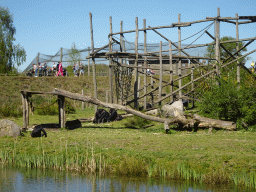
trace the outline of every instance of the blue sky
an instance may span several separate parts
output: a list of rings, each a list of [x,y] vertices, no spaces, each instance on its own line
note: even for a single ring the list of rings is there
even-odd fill
[[[186,0],[173,1],[169,0],[138,0],[140,1],[130,0],[96,0],[92,1],[82,0],[0,0],[0,6],[8,7],[13,16],[15,26],[17,31],[15,37],[16,39],[15,44],[19,44],[25,48],[27,55],[27,60],[25,64],[19,67],[19,70],[23,70],[36,56],[38,52],[49,55],[55,55],[60,48],[70,48],[73,42],[75,43],[78,48],[85,48],[91,45],[90,38],[90,31],[89,12],[91,12],[93,17],[94,43],[96,48],[108,43],[109,25],[109,16],[112,16],[113,24],[113,32],[118,32],[120,29],[120,22],[122,19],[124,30],[131,30],[135,29],[135,17],[138,17],[139,25],[141,29],[143,25],[143,19],[146,19],[147,26],[156,26],[169,25],[178,21],[178,14],[181,13],[181,22],[194,21],[216,16],[217,14],[217,7],[220,7],[220,11],[221,17],[235,17],[236,12],[239,16],[256,15],[256,0],[217,0],[213,1],[203,0],[192,1]],[[256,36],[256,23],[246,25],[239,25],[240,29],[239,34],[241,38],[253,37]],[[182,28],[181,37],[183,39],[199,31],[211,23],[204,23],[202,24],[196,24],[191,27]],[[229,24],[221,24],[221,31],[220,36],[222,37],[227,35],[235,37],[235,25]],[[164,29],[159,31],[174,42],[178,40],[178,34],[177,29]],[[149,31],[147,38],[148,43],[163,41],[163,39],[152,31]],[[194,43],[206,43],[212,41],[206,34],[199,39]],[[256,60],[256,53],[250,55],[251,59],[245,65],[249,66],[251,62]],[[127,40],[134,41],[134,34],[130,34],[125,36]],[[248,51],[252,50],[256,48],[255,42],[248,47]],[[141,33],[139,37],[139,42],[143,42],[143,34]],[[196,37],[195,38],[183,43],[191,43]],[[210,32],[213,32],[213,27],[211,27]]]

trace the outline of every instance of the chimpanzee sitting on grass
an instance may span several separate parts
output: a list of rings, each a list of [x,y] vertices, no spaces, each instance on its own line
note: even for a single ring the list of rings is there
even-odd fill
[[[98,110],[95,114],[95,118],[93,122],[96,123],[102,123],[109,122],[113,121],[122,120],[122,116],[117,114],[117,113],[115,109],[110,109],[109,112],[109,114],[106,110],[102,109],[98,109]]]
[[[42,127],[41,125],[37,125],[37,127],[36,125],[31,133],[31,137],[43,137],[43,136],[47,137],[47,133],[46,132]],[[43,134],[40,133],[43,132]]]

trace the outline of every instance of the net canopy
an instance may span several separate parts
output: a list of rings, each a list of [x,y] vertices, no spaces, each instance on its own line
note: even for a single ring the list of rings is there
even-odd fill
[[[61,53],[61,47],[55,55],[48,55],[41,53],[39,53],[38,63],[45,63],[49,66],[53,66],[53,63],[58,62],[60,61]],[[125,51],[131,53],[135,53],[135,42],[123,41],[122,45],[122,49],[120,45],[121,44],[113,43],[112,48],[113,52],[119,51],[120,53],[121,49],[124,53],[124,48],[125,46]],[[74,58],[73,61],[71,55],[72,50],[66,48],[62,48],[62,62],[63,66],[74,65]],[[183,50],[187,53],[192,56],[198,56],[202,57],[206,54],[207,50],[207,47],[199,47],[195,48],[192,48]],[[89,47],[85,49],[77,49],[76,61],[77,60],[81,60],[82,64],[86,64],[87,59],[86,58],[89,54],[89,52],[92,52],[90,47]],[[147,43],[147,52],[154,52],[159,51],[159,43]],[[23,72],[25,72],[32,68],[34,66],[31,64],[37,64],[37,54],[35,57],[25,69]],[[98,64],[108,64],[108,60],[106,59],[99,58],[95,58],[95,63]],[[138,43],[138,52],[143,54],[144,50],[144,43]],[[162,45],[162,50],[164,51],[168,51],[169,49],[169,43],[167,42],[163,42]],[[103,52],[109,52],[109,46],[105,48],[98,52],[100,53]],[[173,56],[174,55],[178,55],[178,51],[172,51]],[[183,48],[188,46],[188,44],[181,44],[182,49]],[[161,54],[169,54],[169,52],[164,52]],[[176,49],[176,47],[172,45],[172,49]],[[99,48],[94,48],[95,51]],[[185,56],[183,53],[180,54]],[[175,44],[178,46],[178,43]],[[193,44],[196,45],[198,44]]]

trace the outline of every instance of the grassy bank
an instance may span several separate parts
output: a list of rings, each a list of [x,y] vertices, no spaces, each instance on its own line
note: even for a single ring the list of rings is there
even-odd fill
[[[212,134],[208,134],[206,130],[200,130],[196,132],[183,131],[183,132],[173,130],[170,134],[164,134],[162,124],[153,122],[154,126],[144,129],[130,129],[123,126],[133,119],[129,118],[118,122],[95,125],[91,123],[82,123],[83,127],[75,130],[55,129],[47,129],[48,138],[31,138],[28,132],[22,137],[16,139],[7,137],[0,138],[0,162],[4,164],[13,164],[24,167],[31,167],[46,168],[85,172],[98,172],[103,175],[108,173],[122,175],[156,177],[184,180],[191,180],[206,183],[219,184],[227,183],[245,186],[255,188],[256,184],[256,151],[255,144],[256,133],[252,132],[236,132],[218,131]],[[31,118],[31,124],[47,123],[49,122],[53,123],[58,120],[58,116],[45,116],[33,115]],[[66,117],[72,119],[93,114],[92,108],[84,112],[79,112],[76,114],[70,114]],[[20,118],[12,119],[21,126],[23,120]]]

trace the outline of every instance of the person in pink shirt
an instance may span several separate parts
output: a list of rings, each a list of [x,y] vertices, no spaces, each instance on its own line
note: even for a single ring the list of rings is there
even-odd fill
[[[60,61],[58,66],[59,68],[57,75],[58,77],[59,75],[60,73],[62,77],[63,75],[64,77],[63,72],[62,63]]]

